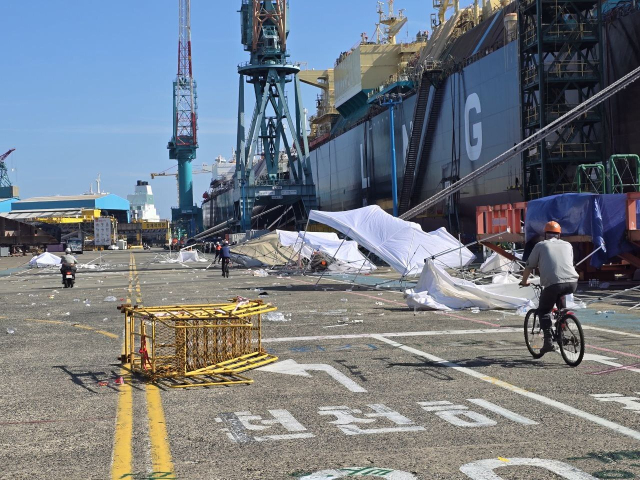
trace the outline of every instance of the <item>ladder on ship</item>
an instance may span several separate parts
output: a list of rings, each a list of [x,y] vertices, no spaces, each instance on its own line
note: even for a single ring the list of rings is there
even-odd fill
[[[413,120],[413,125],[409,145],[406,156],[405,168],[398,209],[399,213],[401,214],[408,210],[413,187],[413,183],[417,158],[419,153],[424,127],[424,122],[431,88],[430,83],[423,77],[418,93]]]
[[[436,85],[431,106],[428,117],[426,130],[423,141],[420,157],[412,184],[410,199],[410,205],[416,205],[420,200],[421,188],[424,182],[428,167],[430,154],[432,149],[434,135],[441,109],[445,93],[445,89],[443,85]]]

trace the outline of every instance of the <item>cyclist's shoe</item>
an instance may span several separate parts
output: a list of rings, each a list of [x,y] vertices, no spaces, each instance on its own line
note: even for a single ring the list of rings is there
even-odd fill
[[[542,347],[540,350],[540,354],[544,354],[550,352],[555,351],[555,349],[553,343],[551,331],[544,331],[544,342]]]

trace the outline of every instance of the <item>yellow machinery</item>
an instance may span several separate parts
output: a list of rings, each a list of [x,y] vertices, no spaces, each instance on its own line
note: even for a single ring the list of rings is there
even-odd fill
[[[278,358],[263,351],[261,340],[261,315],[278,309],[259,300],[234,299],[234,303],[216,304],[164,306],[150,307],[123,305],[118,308],[125,314],[125,353],[121,360],[134,372],[142,375],[154,382],[161,381],[174,388],[253,383],[252,379],[239,375],[239,373],[274,362]]]

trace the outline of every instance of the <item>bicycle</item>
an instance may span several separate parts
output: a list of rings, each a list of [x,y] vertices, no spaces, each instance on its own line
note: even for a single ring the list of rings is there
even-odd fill
[[[228,258],[222,258],[222,276],[228,278],[229,278],[229,269],[230,259]]]
[[[551,311],[552,329],[552,336],[553,342],[559,346],[561,355],[566,364],[572,367],[576,367],[581,363],[585,351],[584,336],[582,327],[578,319],[573,312],[566,308],[559,309],[555,308]],[[545,354],[540,352],[543,342],[543,335],[537,313],[537,309],[530,309],[525,316],[524,325],[524,329],[525,341],[527,348],[534,359],[539,359]],[[530,284],[536,290],[536,294],[539,298],[542,289],[541,285]]]

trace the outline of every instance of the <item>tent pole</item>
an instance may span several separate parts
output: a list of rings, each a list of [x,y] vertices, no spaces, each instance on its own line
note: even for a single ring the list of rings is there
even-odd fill
[[[366,262],[368,262],[370,256],[372,252],[370,250],[369,253],[364,261],[361,266],[353,280],[351,282],[352,286],[354,284],[357,278],[360,274]]]
[[[438,257],[442,256],[446,254],[451,253],[476,244],[481,243],[509,232],[509,229],[505,232],[501,232],[491,236],[484,238],[481,240],[476,240],[465,245],[447,250],[436,254],[429,257],[433,260]]]
[[[340,245],[334,254],[331,259],[333,261],[338,252],[348,237],[348,235],[345,235]],[[320,277],[316,283],[315,286],[317,286],[320,281],[323,277],[326,270],[324,271],[323,271]],[[351,228],[349,231],[350,234],[351,230]],[[328,265],[327,268],[328,270]]]
[[[306,236],[306,231],[308,230],[309,222],[310,224],[310,220],[308,217],[307,221],[301,242],[301,245],[299,250],[297,254],[298,256],[298,260],[301,265],[300,254],[301,252],[304,247],[304,240]],[[303,269],[302,274],[304,276],[308,265]],[[299,232],[297,232],[298,234],[298,238],[299,236]]]
[[[599,247],[588,255],[575,265],[575,267],[579,266],[581,264],[596,253],[600,250],[605,246],[601,246]]]

